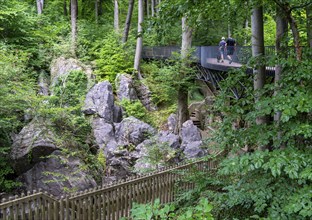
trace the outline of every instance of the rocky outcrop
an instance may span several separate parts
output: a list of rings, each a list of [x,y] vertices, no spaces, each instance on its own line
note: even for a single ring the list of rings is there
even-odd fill
[[[155,135],[156,134],[156,130],[152,127],[146,123],[143,122],[139,120],[134,117],[130,116],[130,117],[124,119],[121,123],[117,124],[115,124],[115,128],[116,132],[115,134],[118,145],[123,146],[132,145],[136,146],[142,142],[150,137]]]
[[[201,134],[199,130],[193,123],[191,120],[187,120],[189,121],[184,122],[182,126],[181,133],[181,140],[182,138],[181,148],[183,151],[185,157],[189,159],[191,158],[195,158],[200,157],[205,155],[205,151],[201,148],[202,142]]]
[[[133,81],[130,75],[126,74],[118,74],[116,78],[115,83],[117,90],[117,97],[119,101],[125,99],[132,100],[130,101],[138,100],[137,92],[136,91],[133,84]]]
[[[13,167],[16,173],[20,174],[28,170],[32,167],[37,163],[41,161],[47,156],[57,149],[55,137],[53,133],[49,128],[51,124],[43,120],[34,120],[23,128],[20,133],[15,136],[13,140],[13,144],[11,150],[11,155]]]
[[[95,114],[97,115],[104,120],[111,123],[113,122],[114,114],[114,99],[113,92],[111,84],[107,81],[104,81],[93,86],[87,94],[85,101],[85,104],[82,111],[87,115]]]
[[[96,142],[100,149],[102,149],[107,159],[109,159],[113,157],[114,153],[113,153],[117,148],[117,142],[115,136],[115,131],[114,124],[110,123],[107,123],[104,119],[100,118],[94,118],[92,123],[93,133]]]
[[[142,83],[140,83],[137,87],[136,92],[137,90],[138,96],[138,97],[147,110],[152,111],[153,111],[157,110],[157,106],[152,102],[151,93],[151,92],[147,86]]]
[[[78,157],[64,156],[61,152],[57,150],[52,153],[47,159],[36,164],[33,168],[29,170],[18,178],[19,181],[23,183],[22,188],[25,190],[29,191],[41,189],[53,195],[58,197],[69,192],[79,191],[98,186],[95,181],[88,173],[86,173],[83,167],[85,165]]]
[[[56,82],[59,77],[63,77],[69,74],[71,71],[76,70],[83,71],[87,76],[89,80],[94,78],[91,67],[87,66],[83,64],[78,60],[71,58],[66,59],[65,57],[60,57],[52,61],[50,73],[51,75],[51,85],[53,86]]]

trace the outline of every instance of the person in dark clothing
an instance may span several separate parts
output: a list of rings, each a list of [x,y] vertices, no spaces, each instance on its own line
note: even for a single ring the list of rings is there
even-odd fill
[[[220,42],[219,43],[219,47],[220,59],[223,64],[224,61],[224,57],[226,44],[225,39],[226,38],[222,37]],[[218,61],[219,63],[219,58]]]
[[[235,38],[234,40],[229,34],[228,40],[227,38],[226,43],[227,56],[229,60],[229,64],[231,64],[233,60],[232,57],[234,53],[236,44]]]

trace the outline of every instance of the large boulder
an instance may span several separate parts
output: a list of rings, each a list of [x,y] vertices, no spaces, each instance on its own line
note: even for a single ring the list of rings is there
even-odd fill
[[[121,123],[115,124],[115,131],[116,131],[115,135],[117,142],[119,146],[125,146],[132,145],[136,146],[145,140],[152,136],[156,134],[156,130],[148,124],[141,121],[132,116],[129,117],[124,119],[123,119]]]
[[[102,118],[94,118],[92,124],[93,132],[95,139],[96,142],[100,149],[104,150],[104,155],[109,159],[113,156],[114,152],[117,148],[117,143],[115,137],[115,135],[114,124],[108,123]]]
[[[202,139],[200,131],[193,123],[192,120],[187,120],[189,121],[184,122],[182,126],[181,133],[181,140],[182,138],[181,148],[186,158],[190,159],[191,158],[196,158],[201,157],[205,155],[205,151],[201,148],[202,144]]]
[[[82,71],[87,75],[88,79],[90,79],[94,78],[91,67],[88,66],[81,63],[79,60],[71,58],[66,59],[65,57],[60,57],[52,61],[51,66],[50,73],[51,71],[51,85],[53,86],[56,82],[59,77],[63,77],[69,74],[71,71],[76,70]]]
[[[119,101],[125,99],[132,100],[130,101],[138,100],[137,92],[136,91],[133,84],[133,81],[130,75],[126,74],[118,74],[115,81],[116,86],[117,90],[117,97]]]
[[[36,164],[33,168],[29,170],[25,173],[18,177],[18,181],[21,181],[23,184],[22,189],[29,191],[41,189],[53,195],[58,197],[65,194],[69,192],[79,191],[95,187],[97,186],[96,181],[85,170],[85,164],[78,158],[73,157],[64,155],[58,150],[53,152],[49,158]]]
[[[10,155],[12,160],[12,164],[14,169],[17,174],[20,174],[30,169],[37,163],[43,160],[47,156],[57,149],[55,137],[53,133],[49,128],[50,124],[48,122],[41,120],[33,120],[26,126],[22,129],[20,133],[16,135],[13,139],[13,144],[11,148],[11,153]]]
[[[113,90],[111,85],[108,81],[104,81],[97,84],[93,86],[87,94],[85,101],[85,104],[83,108],[83,112],[88,115],[95,114],[104,119],[107,123],[113,122],[114,116],[114,99]]]
[[[167,143],[169,146],[170,147],[174,149],[179,149],[180,147],[180,140],[179,136],[172,133],[168,131],[160,131],[158,134],[157,139],[159,143]]]

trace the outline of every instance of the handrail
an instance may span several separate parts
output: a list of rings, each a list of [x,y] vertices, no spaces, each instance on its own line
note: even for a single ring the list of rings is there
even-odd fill
[[[129,178],[126,180],[113,183],[115,184],[106,185],[81,192],[67,195],[57,199],[43,192],[35,192],[32,194],[28,193],[26,196],[9,198],[9,201],[3,201],[0,205],[0,219],[59,219],[63,220],[78,219],[104,219],[115,220],[125,216],[129,216],[131,207],[133,202],[148,203],[159,197],[162,203],[173,202],[176,196],[176,182],[182,177],[174,170],[189,170],[194,164],[200,170],[207,171],[216,169],[217,165],[216,159],[222,155],[222,150],[212,158],[202,158],[194,161],[186,162],[158,170],[154,172],[139,176]],[[182,189],[187,190],[191,189],[195,187],[195,183],[182,185]]]

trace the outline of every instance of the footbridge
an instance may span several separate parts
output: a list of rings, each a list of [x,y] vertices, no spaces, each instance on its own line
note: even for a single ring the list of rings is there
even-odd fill
[[[211,90],[219,89],[219,82],[225,78],[226,78],[227,72],[231,70],[231,69],[240,68],[245,65],[247,66],[247,73],[249,74],[253,72],[251,67],[248,67],[248,62],[252,55],[252,50],[251,46],[236,46],[234,53],[232,57],[233,62],[230,63],[226,56],[226,50],[224,57],[224,62],[220,62],[217,58],[220,52],[218,46],[199,46],[194,48],[193,57],[194,62],[197,64],[198,72],[197,70],[196,78],[207,83],[213,87]],[[142,58],[145,59],[169,59],[175,53],[180,53],[181,48],[177,46],[159,46],[155,47],[143,47]],[[265,46],[265,52],[266,56],[272,56],[275,54],[275,50],[274,46]],[[233,88],[233,94],[235,98],[241,97],[242,93],[237,91],[244,91],[240,88]],[[275,67],[266,67],[266,73],[273,76],[275,72]],[[244,85],[238,85],[240,87]]]

